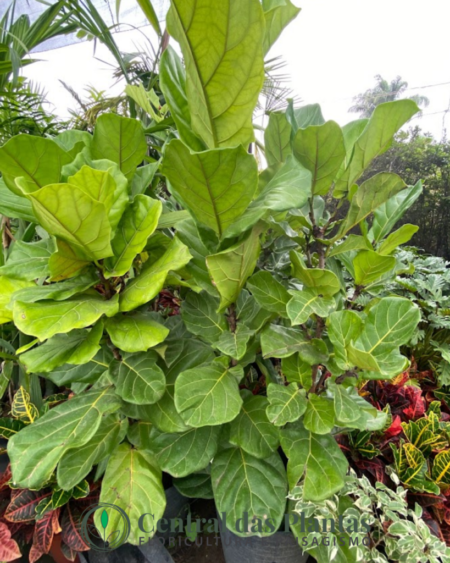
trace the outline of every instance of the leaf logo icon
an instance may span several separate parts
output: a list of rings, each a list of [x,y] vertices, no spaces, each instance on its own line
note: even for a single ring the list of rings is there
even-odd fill
[[[103,510],[102,514],[101,515],[101,521],[102,527],[106,530],[109,520],[108,515],[106,510]]]

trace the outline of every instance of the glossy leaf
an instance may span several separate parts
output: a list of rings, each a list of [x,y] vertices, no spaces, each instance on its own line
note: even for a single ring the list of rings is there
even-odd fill
[[[52,254],[48,262],[48,267],[51,278],[51,281],[59,281],[76,276],[78,274],[88,266],[90,262],[79,258],[71,246],[62,240],[57,240],[57,251]]]
[[[43,240],[35,243],[27,243],[20,241],[15,241],[5,265],[0,268],[0,275],[13,277],[30,281],[38,278],[45,277],[49,274],[49,260],[54,250],[53,241],[47,241]],[[22,286],[27,288],[27,285]]]
[[[138,526],[139,519],[142,515],[149,514],[153,516],[154,522],[158,522],[162,518],[166,504],[166,500],[161,479],[161,473],[151,453],[134,449],[126,442],[117,447],[109,459],[105,475],[103,479],[100,497],[100,503],[106,503],[115,505],[125,511],[130,521],[130,535],[127,541],[132,544],[139,545],[142,537],[148,539],[154,535],[153,526],[148,528],[153,531],[147,533],[142,532]],[[101,511],[97,510],[94,517],[95,524],[102,537],[104,532],[107,537],[117,529],[122,529],[121,514],[115,510],[108,511],[109,522],[105,532],[101,524]]]
[[[273,383],[269,383],[267,390],[267,396],[269,403],[267,410],[267,415],[271,423],[277,426],[283,426],[289,422],[293,422],[299,419],[304,413],[307,407],[306,393],[304,389],[299,389],[297,383],[292,383],[287,386],[280,385]]]
[[[281,364],[282,372],[289,383],[298,382],[304,389],[309,390],[312,385],[312,370],[310,365],[301,359],[298,353],[297,353],[285,358],[283,358]]]
[[[228,330],[228,326],[224,314],[216,312],[219,306],[219,301],[205,292],[198,294],[190,291],[181,305],[181,314],[187,329],[193,334],[199,336],[208,342],[215,343],[224,332]]]
[[[208,226],[221,236],[228,226],[241,216],[251,202],[257,186],[257,164],[255,158],[242,147],[192,153],[180,140],[174,140],[166,148],[162,166],[162,171],[170,182],[170,189],[177,199],[183,202],[184,206],[191,211],[197,222]]]
[[[37,420],[39,416],[39,412],[36,406],[31,402],[30,395],[22,385],[15,394],[13,401],[11,405],[11,415],[15,418],[27,424],[31,424]]]
[[[367,286],[375,282],[388,272],[394,273],[394,270],[396,261],[394,257],[388,256],[383,256],[372,250],[361,250],[353,260],[355,284],[359,286]]]
[[[35,284],[22,280],[20,280],[5,276],[0,276],[0,324],[4,324],[13,320],[13,314],[10,305],[11,300],[14,293],[17,289],[29,287]]]
[[[393,253],[400,245],[404,244],[410,240],[419,229],[419,227],[411,224],[405,224],[396,231],[392,233],[383,241],[378,249],[378,253],[382,255],[389,255]]]
[[[269,118],[269,122],[264,134],[265,138],[265,155],[269,166],[275,166],[284,163],[288,157],[292,152],[290,141],[291,135],[291,127],[284,113],[272,112]]]
[[[177,410],[185,423],[193,427],[213,426],[223,424],[232,420],[238,415],[242,405],[242,399],[239,393],[239,382],[243,375],[241,368],[229,368],[227,358],[220,357],[208,365],[184,371],[180,374],[175,383],[175,405]]]
[[[81,447],[89,441],[95,434],[101,422],[102,414],[118,410],[120,403],[112,388],[108,387],[89,391],[57,406],[49,411],[42,417],[10,439],[8,446],[8,454],[10,458],[14,483],[18,486],[24,488],[38,488],[48,481],[61,458],[69,449]]]
[[[144,352],[164,341],[170,331],[159,323],[153,320],[152,316],[146,313],[136,313],[128,315],[117,315],[106,321],[105,327],[114,345],[125,352]]]
[[[315,434],[329,434],[334,426],[335,422],[335,414],[333,401],[325,397],[311,393],[308,398],[305,414],[303,419],[303,423],[306,429]]]
[[[13,297],[14,301],[20,301],[24,303],[32,303],[44,300],[48,300],[63,301],[79,293],[82,293],[99,282],[98,276],[93,272],[88,272],[73,279],[59,283],[44,285],[34,285],[14,292]]]
[[[303,283],[307,287],[311,289],[318,294],[330,296],[335,294],[342,289],[340,283],[335,273],[329,270],[323,269],[306,268],[300,256],[296,252],[292,251],[290,255],[293,267],[293,275]]]
[[[266,27],[264,41],[264,52],[266,55],[280,35],[283,30],[292,20],[296,18],[300,11],[300,8],[298,8],[292,4],[291,0],[282,0],[281,2],[278,0],[263,0],[263,4]]]
[[[3,522],[0,522],[0,556],[1,560],[7,562],[16,560],[20,558],[22,554],[16,541],[11,537],[11,533],[7,524]]]
[[[16,194],[8,188],[3,178],[0,178],[0,213],[8,217],[22,219],[29,222],[36,223],[37,221],[34,215],[31,203],[24,197]]]
[[[282,316],[286,316],[286,306],[291,297],[285,287],[280,283],[267,271],[259,271],[248,280],[247,285],[248,288],[259,305],[266,310],[276,313]]]
[[[301,291],[291,291],[292,298],[290,300],[287,305],[287,313],[293,326],[302,324],[306,322],[312,314],[318,315],[320,317],[324,318],[328,316],[331,311],[335,308],[335,300],[330,296],[326,296],[322,297],[316,294],[314,290],[304,289]]]
[[[338,311],[331,314],[327,320],[328,331],[328,335],[331,341],[334,346],[335,360],[338,366],[344,371],[352,368],[353,366],[348,354],[347,350],[352,341],[356,341],[360,336],[362,328],[362,318],[354,311],[347,310],[345,311]]]
[[[223,354],[231,357],[239,361],[245,356],[249,342],[254,334],[254,332],[244,326],[239,325],[234,333],[229,331],[223,332],[215,344],[215,347]]]
[[[167,18],[167,28],[171,36],[180,43],[186,68],[186,92],[194,133],[200,136],[209,148],[245,145],[253,139],[252,115],[264,78],[263,51],[264,17],[262,7],[258,0],[226,0],[220,3],[216,0],[202,0],[198,2],[173,0]]]

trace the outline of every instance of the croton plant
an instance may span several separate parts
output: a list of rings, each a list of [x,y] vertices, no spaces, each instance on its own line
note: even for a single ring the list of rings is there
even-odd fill
[[[170,474],[176,487],[187,496],[213,498],[231,530],[246,512],[250,523],[240,535],[269,535],[277,530],[285,514],[288,491],[301,482],[305,500],[322,500],[342,489],[348,464],[333,436],[339,432],[383,429],[388,413],[376,409],[357,392],[362,381],[395,377],[409,365],[398,349],[409,341],[421,317],[413,302],[395,295],[379,297],[387,281],[401,274],[405,266],[393,256],[397,248],[411,238],[417,228],[408,224],[392,230],[421,186],[409,187],[394,173],[381,173],[362,183],[357,182],[374,158],[388,149],[395,133],[419,110],[410,100],[382,104],[369,120],[357,120],[343,127],[324,119],[319,106],[313,105],[272,113],[265,131],[265,165],[255,157],[252,117],[264,80],[264,57],[283,28],[299,11],[287,0],[173,0],[167,19],[168,32],[180,45],[185,65],[172,47],[165,50],[160,64],[160,83],[175,127],[159,131],[161,160],[149,163],[145,131],[139,121],[114,115],[100,116],[93,134],[70,130],[52,139],[19,135],[0,148],[1,192],[13,214],[34,224],[33,240],[13,242],[6,264],[0,268],[1,318],[34,339],[15,352],[13,359],[27,372],[50,380],[64,393],[46,399],[39,410],[30,400],[29,390],[21,388],[14,399],[8,446],[14,488],[36,490],[47,488],[77,497],[80,485],[102,477],[100,500],[122,507],[131,519],[131,544],[152,536],[137,528],[141,514],[162,518],[166,502],[161,473]],[[167,315],[158,305],[162,289],[167,287],[181,304],[181,315]],[[158,198],[149,186],[155,175],[166,196]],[[115,516],[111,513],[108,527],[115,530]],[[39,515],[55,508],[48,502]]]

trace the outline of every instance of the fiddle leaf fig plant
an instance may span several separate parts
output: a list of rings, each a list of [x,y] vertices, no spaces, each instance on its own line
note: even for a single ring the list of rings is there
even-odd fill
[[[241,535],[267,536],[278,530],[285,512],[288,492],[301,483],[304,501],[322,501],[342,489],[348,465],[333,435],[343,431],[383,429],[387,414],[371,406],[357,391],[364,380],[393,378],[409,365],[399,348],[410,340],[420,319],[419,309],[407,299],[382,293],[387,281],[401,273],[390,232],[400,215],[391,200],[411,190],[396,174],[385,173],[357,183],[373,159],[387,149],[394,135],[419,109],[409,99],[380,105],[369,120],[360,120],[343,127],[324,119],[319,106],[293,107],[271,116],[266,132],[268,169],[262,170],[250,148],[255,140],[251,117],[264,79],[264,53],[297,11],[289,1],[261,3],[257,0],[172,0],[167,20],[168,31],[180,44],[185,67],[173,48],[165,52],[161,64],[161,89],[178,130],[166,135],[158,175],[168,189],[172,212],[141,183],[148,160],[144,131],[137,121],[113,115],[100,116],[93,136],[82,133],[60,140],[17,137],[0,149],[0,168],[5,183],[33,217],[37,240],[12,246],[9,258],[0,269],[0,280],[8,289],[7,299],[1,299],[2,316],[35,341],[15,354],[23,368],[71,391],[71,398],[50,407],[8,439],[14,486],[37,489],[48,485],[67,491],[88,477],[103,478],[100,500],[122,507],[130,516],[133,543],[139,543],[138,521],[145,512],[161,518],[166,505],[161,472],[167,472],[186,495],[214,497],[219,513],[227,513],[227,526]],[[169,316],[158,308],[159,294],[166,285],[175,289],[182,314]],[[247,513],[248,526],[240,532],[236,525]],[[115,529],[111,518],[105,536]]]

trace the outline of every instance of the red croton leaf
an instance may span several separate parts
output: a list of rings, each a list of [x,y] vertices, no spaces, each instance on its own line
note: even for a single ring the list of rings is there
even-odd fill
[[[371,460],[365,459],[355,460],[355,464],[358,469],[373,476],[377,482],[388,483],[388,478],[386,474],[385,468],[386,466],[380,458],[375,458]]]
[[[44,514],[43,517],[36,521],[32,549],[30,553],[30,563],[34,563],[44,554],[49,553],[52,543],[54,534],[59,531],[59,510],[51,511]]]
[[[12,495],[12,499],[5,512],[4,518],[11,522],[24,522],[33,520],[35,517],[35,509],[41,500],[51,495],[51,491],[45,489],[40,491],[32,491],[27,489],[23,489],[14,492]]]
[[[0,560],[6,562],[13,561],[21,557],[21,553],[18,545],[16,541],[11,538],[11,533],[9,529],[7,524],[0,522]]]
[[[8,466],[4,472],[0,474],[0,490],[4,489],[8,487],[8,484],[12,477],[10,466],[9,464]]]
[[[422,396],[422,390],[414,386],[408,386],[404,388],[405,392],[405,397],[410,403],[409,407],[403,410],[404,415],[409,419],[413,419],[414,420],[421,417],[425,414],[425,402]]]
[[[396,436],[402,432],[401,420],[399,416],[398,415],[394,415],[392,422],[390,426],[385,432],[385,436],[386,438],[390,438]]]
[[[84,551],[89,550],[89,546],[86,545],[81,536],[80,532],[82,511],[71,503],[69,503],[65,508],[61,520],[61,537],[63,542],[70,548],[75,551]]]

